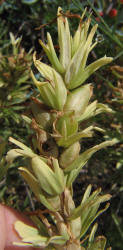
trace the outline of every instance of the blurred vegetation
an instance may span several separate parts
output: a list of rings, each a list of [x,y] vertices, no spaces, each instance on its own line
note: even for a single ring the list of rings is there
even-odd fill
[[[23,211],[29,207],[34,208],[35,200],[31,198],[30,191],[19,175],[16,169],[17,163],[12,166],[7,173],[7,167],[4,158],[8,145],[7,141],[10,134],[16,138],[21,137],[28,143],[31,132],[20,115],[28,112],[28,107],[32,93],[34,94],[35,90],[30,77],[30,70],[32,63],[32,50],[36,50],[45,61],[41,47],[38,42],[38,39],[45,41],[46,37],[46,32],[49,31],[54,39],[54,44],[57,45],[56,34],[56,14],[58,6],[61,6],[68,17],[72,19],[71,30],[74,32],[78,20],[76,14],[80,15],[86,6],[88,16],[92,11],[92,24],[98,23],[99,27],[95,39],[99,43],[89,56],[89,63],[94,59],[99,58],[105,54],[114,58],[113,63],[102,68],[90,78],[90,82],[92,82],[94,87],[94,99],[109,105],[114,111],[113,115],[102,114],[96,117],[93,122],[98,126],[105,130],[103,136],[110,139],[116,137],[121,141],[114,147],[104,149],[93,156],[89,163],[81,173],[74,186],[76,192],[75,199],[76,203],[79,203],[79,198],[90,182],[96,188],[101,186],[104,193],[108,192],[112,194],[111,207],[99,220],[101,233],[108,237],[108,244],[112,246],[112,249],[122,249],[123,239],[123,141],[123,65],[123,0],[112,1],[98,0],[85,1],[81,0],[22,0],[18,1],[14,0],[1,0],[0,3],[0,137],[0,167],[5,166],[5,172],[1,172],[0,179],[0,201]],[[88,146],[100,143],[102,139],[102,133],[96,131],[94,139],[86,139],[82,149],[88,148]],[[40,25],[44,25],[41,29]]]
[[[0,50],[0,109],[1,107],[0,114],[0,135],[6,137],[4,138],[8,137],[12,133],[19,133],[21,127],[23,127],[21,121],[22,120],[20,114],[24,111],[25,107],[27,101],[31,95],[32,91],[31,90],[31,84],[32,84],[30,76],[30,69],[32,62],[32,50],[31,50],[27,53],[20,45],[22,38],[20,37],[19,36],[16,40],[12,32],[9,33],[10,36],[10,40],[7,46]],[[2,129],[4,126],[5,130]]]

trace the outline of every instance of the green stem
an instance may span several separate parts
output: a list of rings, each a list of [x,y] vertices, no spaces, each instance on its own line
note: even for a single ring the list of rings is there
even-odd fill
[[[112,217],[115,224],[120,234],[122,239],[123,239],[123,232],[120,227],[119,221],[117,217],[114,213],[112,213]]]
[[[98,73],[96,73],[94,74],[100,78],[100,79],[105,81],[106,83],[107,81],[107,85],[108,84],[110,88],[115,89],[115,88],[111,82]]]
[[[123,55],[123,50],[119,52],[113,59],[113,61],[114,61]]]

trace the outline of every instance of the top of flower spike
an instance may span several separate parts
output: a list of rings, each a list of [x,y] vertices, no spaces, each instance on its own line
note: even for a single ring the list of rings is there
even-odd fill
[[[45,51],[53,67],[60,73],[64,73],[66,70],[66,68],[70,62],[70,60],[76,51],[82,39],[82,36],[85,35],[86,32],[82,32],[84,33],[80,35],[83,25],[79,24],[78,29],[75,34],[74,38],[70,35],[69,24],[67,18],[63,16],[61,7],[59,7],[57,13],[57,17],[58,35],[58,39],[60,51],[59,59],[57,56],[53,45],[52,39],[49,33],[47,33],[47,45],[45,44],[40,40],[39,41],[41,45]],[[81,21],[83,20],[86,10],[86,8],[81,17]],[[90,19],[89,17],[88,22],[88,24],[87,25],[89,28]],[[87,26],[86,28],[88,30]],[[73,38],[73,42],[72,40]]]
[[[59,53],[59,57],[58,57],[54,47],[52,39],[49,33],[47,33],[47,44],[44,44],[41,40],[39,41],[44,50],[48,57],[50,62],[52,65],[52,67],[64,77],[64,83],[68,89],[73,89],[79,86],[94,72],[99,68],[104,65],[112,61],[112,59],[113,58],[104,56],[103,58],[99,59],[92,63],[88,66],[86,66],[88,56],[91,50],[96,46],[97,42],[92,43],[92,41],[96,32],[98,25],[94,25],[89,34],[88,32],[91,20],[90,17],[85,21],[83,23],[82,21],[84,17],[86,10],[84,12],[81,17],[80,22],[76,31],[73,37],[72,37],[70,33],[69,24],[67,18],[62,15],[62,10],[60,6],[57,13],[58,19],[57,17],[58,33]]]

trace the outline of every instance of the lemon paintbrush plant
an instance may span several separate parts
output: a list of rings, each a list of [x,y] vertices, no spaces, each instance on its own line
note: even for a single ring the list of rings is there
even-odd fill
[[[97,151],[107,146],[111,146],[117,142],[116,139],[105,141],[100,144],[81,152],[81,147],[80,140],[84,142],[85,138],[93,136],[94,130],[102,130],[92,125],[81,130],[80,125],[84,121],[100,113],[105,112],[113,113],[107,105],[94,101],[90,104],[90,99],[93,93],[93,88],[91,83],[84,83],[98,68],[111,62],[113,58],[105,56],[88,65],[87,64],[88,55],[98,43],[93,41],[98,25],[94,25],[90,31],[91,18],[84,20],[85,10],[81,17],[79,25],[74,35],[71,35],[67,18],[62,14],[62,10],[59,6],[57,15],[58,33],[59,55],[55,50],[52,39],[49,33],[47,35],[47,44],[39,41],[49,59],[50,65],[48,65],[36,58],[36,52],[33,57],[34,64],[41,76],[37,79],[33,72],[31,72],[32,79],[37,87],[39,92],[38,96],[33,98],[31,105],[31,111],[29,117],[23,115],[23,119],[31,126],[35,135],[32,139],[32,147],[28,147],[22,143],[12,138],[8,139],[18,147],[9,151],[6,157],[7,162],[11,163],[16,158],[20,156],[29,159],[29,166],[25,167],[19,167],[19,171],[33,192],[37,199],[47,209],[36,211],[38,212],[31,217],[37,227],[29,226],[20,221],[15,222],[15,229],[22,239],[21,243],[15,242],[12,244],[22,246],[32,246],[40,249],[55,250],[53,249],[64,250],[81,250],[86,249],[90,250],[101,249],[105,249],[106,241],[105,237],[95,237],[95,233],[97,229],[97,223],[93,225],[90,231],[90,226],[100,214],[106,210],[109,206],[109,201],[104,207],[99,210],[101,204],[110,200],[111,196],[108,194],[102,196],[100,188],[92,192],[92,188],[89,184],[84,194],[80,205],[76,208],[73,198],[72,184],[91,156]],[[82,243],[88,230],[89,234],[88,239],[85,247]],[[48,214],[48,218],[45,214]]]

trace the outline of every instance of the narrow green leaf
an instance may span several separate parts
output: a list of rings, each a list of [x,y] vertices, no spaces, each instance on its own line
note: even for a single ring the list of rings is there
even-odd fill
[[[62,72],[63,74],[65,70],[61,64],[56,54],[53,44],[52,39],[49,33],[47,33],[47,37],[49,49],[50,54],[51,58],[51,62],[54,67],[58,72],[62,74]]]
[[[95,234],[97,230],[98,225],[99,224],[95,223],[91,231],[89,238],[89,246],[94,240]]]
[[[103,58],[99,59],[92,63],[88,66],[82,71],[80,67],[80,69],[77,75],[76,79],[72,79],[72,82],[69,83],[70,89],[72,89],[77,87],[84,82],[85,82],[85,80],[89,78],[92,73],[93,73],[101,67],[109,63],[113,60],[111,57],[108,57],[104,56]]]
[[[84,152],[85,153],[80,154],[78,158],[69,166],[68,167],[67,169],[66,167],[64,171],[67,172],[68,172],[76,168],[80,168],[78,167],[85,165],[86,163],[90,158],[93,154],[99,150],[108,146],[111,146],[119,142],[118,141],[118,140],[116,139],[114,139],[110,141],[106,141],[89,149]]]
[[[94,242],[95,243],[92,243],[90,247],[87,248],[87,250],[104,250],[106,245],[106,238],[104,236],[100,236],[96,238]]]

